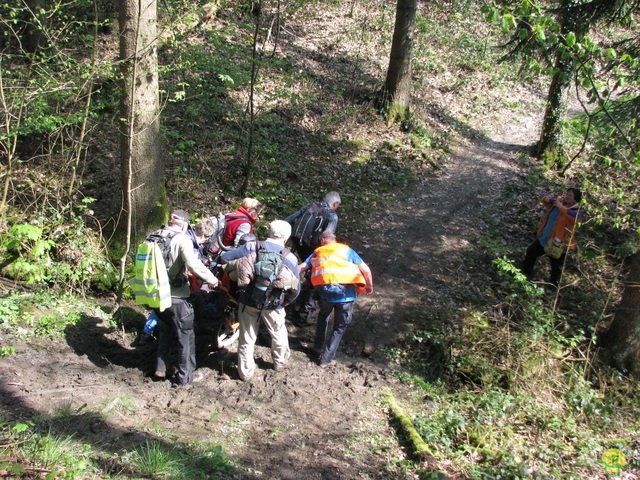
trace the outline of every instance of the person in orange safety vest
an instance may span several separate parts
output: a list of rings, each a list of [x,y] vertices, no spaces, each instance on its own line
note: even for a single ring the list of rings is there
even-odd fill
[[[550,283],[557,288],[559,283],[567,251],[575,248],[574,239],[575,230],[582,217],[581,205],[582,193],[578,188],[568,188],[562,198],[551,195],[542,196],[541,202],[547,209],[538,228],[536,239],[527,249],[522,265],[522,270],[528,279],[532,278],[534,267],[538,257],[547,254],[551,266]],[[556,242],[562,249],[556,252],[560,255],[556,258],[546,246],[551,242]]]
[[[320,298],[320,304],[313,347],[312,348],[319,358],[319,365],[324,368],[333,361],[343,336],[352,320],[353,306],[358,294],[365,293],[369,294],[373,293],[373,283],[371,270],[358,254],[346,244],[336,242],[335,232],[325,231],[320,238],[321,244],[299,267],[300,274],[311,269],[311,283],[318,293]],[[334,312],[334,321],[333,332],[327,342],[330,314]]]

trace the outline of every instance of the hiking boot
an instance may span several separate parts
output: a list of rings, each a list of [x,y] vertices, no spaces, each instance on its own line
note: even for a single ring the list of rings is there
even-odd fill
[[[166,372],[162,371],[155,371],[154,376],[155,378],[160,379],[165,379],[166,377]]]
[[[138,344],[139,346],[143,346],[149,343],[152,339],[153,338],[151,334],[143,334],[145,333],[141,334],[138,340]]]
[[[319,363],[319,367],[324,369],[330,366],[333,362],[333,361],[328,362],[324,363],[321,360]]]
[[[286,364],[282,363],[274,363],[273,367],[274,371],[278,372],[282,371],[286,368]]]

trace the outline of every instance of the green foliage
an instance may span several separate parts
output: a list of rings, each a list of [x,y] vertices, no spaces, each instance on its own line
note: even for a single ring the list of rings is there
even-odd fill
[[[28,471],[24,466],[32,467],[28,470],[32,472],[34,468],[42,470],[47,474],[41,478],[52,479],[71,479],[91,477],[97,473],[91,464],[86,446],[76,442],[72,436],[58,435],[54,433],[49,429],[44,429],[31,420],[26,420],[12,425],[4,422],[0,422],[0,439],[2,443],[3,459],[0,463],[0,468],[18,476]]]
[[[23,337],[28,339],[41,338],[59,338],[67,334],[70,328],[80,324],[83,317],[107,316],[81,299],[70,295],[61,296],[57,293],[44,291],[27,294],[10,294],[0,299],[0,332],[4,333],[9,336]]]
[[[22,224],[11,227],[5,240],[4,246],[9,254],[15,257],[9,265],[4,267],[2,272],[14,278],[26,280],[26,284],[41,283],[47,279],[45,266],[52,263],[49,254],[54,245],[53,241],[42,238],[43,228],[31,225]]]
[[[5,237],[2,246],[9,257],[9,262],[3,267],[2,272],[14,278],[23,280],[28,284],[47,284],[72,290],[83,291],[90,287],[102,290],[111,290],[115,283],[115,271],[108,259],[96,233],[86,227],[82,214],[91,214],[88,205],[93,199],[85,199],[84,204],[78,209],[80,213],[69,211],[51,211],[46,215],[31,219],[30,223],[18,223],[13,225]]]
[[[35,334],[40,336],[49,337],[57,337],[62,335],[67,327],[75,325],[80,319],[82,315],[79,313],[71,313],[61,318],[54,315],[47,315],[41,316],[35,328]]]
[[[54,478],[75,479],[89,473],[94,473],[93,469],[81,445],[78,445],[71,436],[60,436],[49,432],[42,434],[36,432],[29,436],[24,449],[29,464],[48,470],[53,472],[47,477]]]
[[[1,346],[0,349],[0,358],[4,358],[8,356],[16,354],[15,353],[15,348],[12,346]]]
[[[138,472],[143,475],[151,477],[170,476],[175,476],[179,463],[170,450],[163,448],[160,442],[148,442],[136,451],[132,462]]]
[[[555,400],[529,393],[514,393],[498,389],[489,388],[478,391],[463,391],[448,393],[442,390],[433,390],[427,407],[417,408],[419,412],[413,415],[413,425],[436,458],[446,458],[455,462],[460,470],[467,472],[465,476],[472,478],[528,478],[533,470],[540,478],[570,476],[580,472],[581,477],[590,476],[601,470],[599,456],[612,443],[606,435],[607,428],[601,426],[602,421],[615,421],[618,425],[620,411],[613,408],[614,399],[599,396],[595,404],[602,406],[590,416],[584,418],[581,411],[576,417],[570,407],[562,411],[562,399]],[[593,398],[590,385],[576,383],[568,390],[581,397]],[[621,436],[628,439],[633,435],[634,427],[627,425]],[[572,466],[566,465],[567,455],[571,460]],[[623,447],[623,451],[629,451],[628,447]],[[632,418],[625,415],[627,422]]]
[[[218,478],[233,474],[235,470],[227,456],[223,452],[220,446],[201,445],[187,446],[180,444],[169,446],[159,441],[147,442],[130,454],[125,454],[124,459],[131,462],[137,472],[146,476],[155,477],[188,478]]]
[[[50,471],[44,478],[74,479],[79,478],[103,478],[113,472],[99,470],[95,465],[94,460],[102,456],[103,452],[98,448],[78,442],[73,436],[54,434],[55,428],[79,413],[82,408],[74,410],[70,404],[63,406],[55,420],[47,419],[40,423],[28,420],[12,424],[0,420],[0,440],[3,456],[0,462],[0,468],[15,475],[19,475],[25,472],[24,465]],[[123,467],[146,477],[167,477],[179,479],[210,478],[229,478],[237,473],[236,468],[220,446],[203,443],[185,445],[173,437],[171,442],[160,440],[147,441],[135,450],[121,453],[120,463]]]
[[[503,303],[490,309],[465,309],[458,322],[458,336],[451,345],[450,371],[445,389],[440,381],[432,383],[420,376],[398,372],[397,377],[415,389],[416,405],[408,409],[413,425],[436,459],[454,463],[469,478],[530,478],[533,472],[542,478],[597,476],[601,470],[601,456],[607,448],[615,447],[627,454],[631,451],[627,443],[635,434],[637,423],[628,402],[638,403],[637,398],[619,394],[631,384],[617,376],[597,378],[600,388],[595,388],[586,374],[590,370],[589,351],[592,339],[580,328],[575,330],[569,326],[570,319],[544,291],[527,280],[507,257],[494,259],[495,271],[491,297],[503,299]],[[504,248],[485,238],[482,245],[492,252],[503,252]],[[613,423],[623,441],[613,443],[607,434]],[[584,317],[579,325],[589,324],[588,303],[583,303]],[[419,344],[412,343],[403,351],[416,352]],[[425,338],[417,331],[413,338]]]
[[[20,315],[20,303],[19,301],[20,297],[5,296],[0,299],[0,325],[4,326],[13,324]]]
[[[85,55],[94,48],[96,28],[106,28],[110,21],[109,12],[99,11],[96,18],[93,1],[84,0],[76,2],[53,2],[44,9],[31,9],[25,2],[12,6],[6,3],[0,5],[0,23],[3,27],[5,49],[0,69],[3,80],[3,104],[11,114],[10,121],[0,137],[0,143],[10,147],[19,137],[32,136],[44,139],[46,151],[52,151],[57,146],[69,148],[67,135],[63,141],[62,131],[74,131],[80,127],[85,118],[85,111],[75,108],[77,102],[87,94],[87,86],[105,74],[110,75],[110,66],[87,61]]]
[[[581,145],[588,130],[590,147],[594,152],[580,162],[577,176],[582,185],[584,191],[589,193],[588,214],[595,224],[588,227],[601,246],[622,258],[632,254],[640,248],[640,218],[636,206],[640,200],[636,186],[640,173],[640,135],[640,130],[633,109],[638,100],[627,96],[608,102],[602,102],[591,114],[589,120],[585,115],[574,118],[568,124],[567,130],[574,145]]]

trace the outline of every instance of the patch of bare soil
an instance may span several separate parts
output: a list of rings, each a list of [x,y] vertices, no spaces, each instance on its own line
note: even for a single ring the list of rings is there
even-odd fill
[[[135,337],[109,328],[99,317],[84,317],[80,324],[66,331],[66,339],[33,349],[26,345],[16,345],[16,353],[0,361],[1,417],[14,420],[72,407],[65,431],[112,456],[112,471],[118,471],[117,454],[145,443],[146,439],[171,438],[187,443],[204,442],[223,445],[239,466],[238,479],[376,479],[405,477],[391,466],[391,460],[407,457],[404,442],[396,436],[380,397],[387,387],[402,395],[383,350],[412,329],[416,311],[457,310],[456,292],[463,286],[469,296],[478,293],[486,274],[478,252],[478,240],[499,210],[501,192],[519,180],[523,167],[518,155],[531,143],[534,130],[511,118],[489,138],[477,130],[455,148],[442,171],[378,213],[365,235],[350,240],[374,272],[375,294],[358,299],[353,322],[343,341],[337,361],[327,369],[320,368],[300,344],[311,341],[314,327],[288,326],[292,353],[288,369],[273,371],[269,347],[258,344],[256,354],[259,369],[251,382],[243,383],[237,378],[235,349],[219,350],[213,349],[215,324],[199,330],[197,362],[206,379],[188,387],[174,387],[170,381],[155,381],[148,375],[154,368],[155,343],[137,347]]]

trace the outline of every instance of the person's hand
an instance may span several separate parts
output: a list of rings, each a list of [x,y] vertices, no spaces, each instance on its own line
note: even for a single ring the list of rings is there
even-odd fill
[[[219,282],[216,278],[216,281],[212,283],[213,282],[209,282],[208,284],[210,287],[215,289],[216,288],[219,286]]]
[[[365,288],[365,294],[372,294],[373,292],[373,287],[369,285],[368,284]]]

